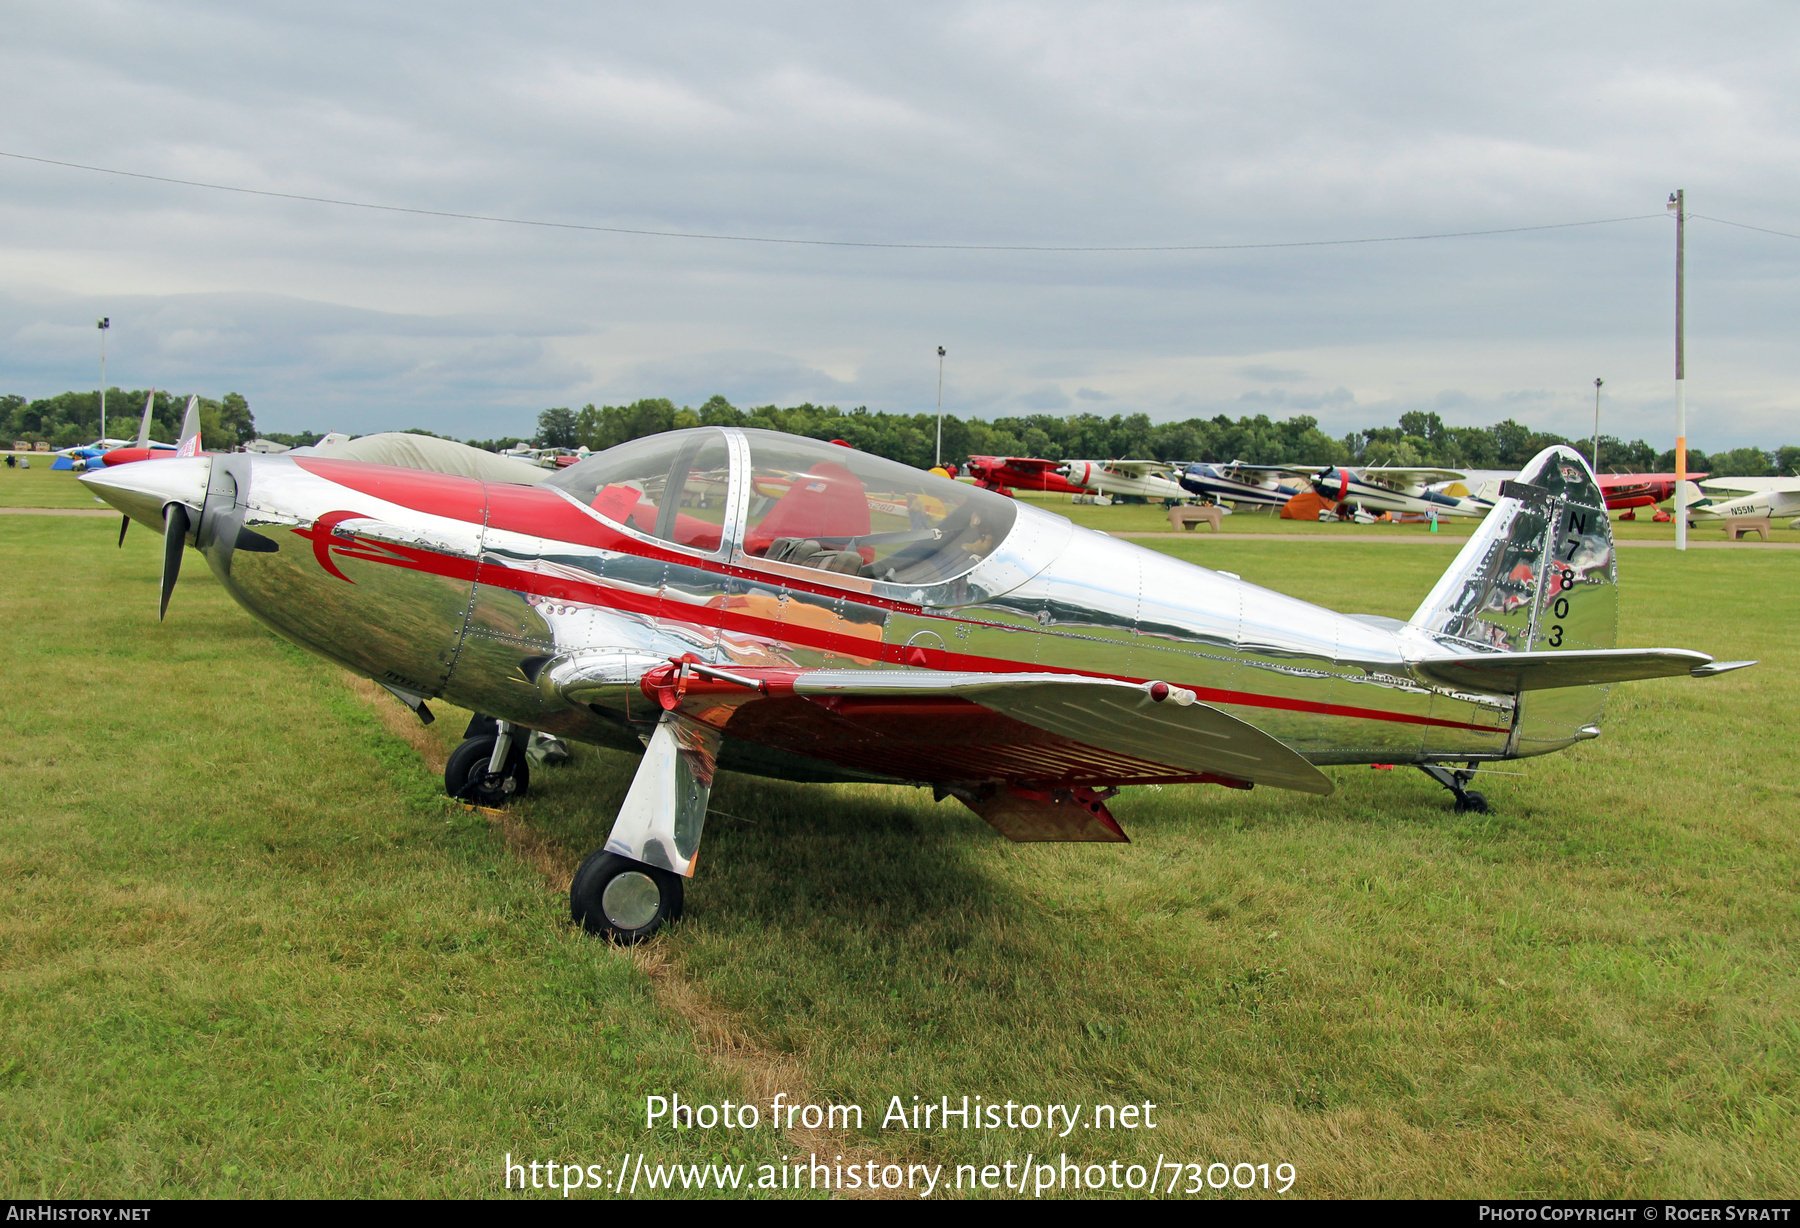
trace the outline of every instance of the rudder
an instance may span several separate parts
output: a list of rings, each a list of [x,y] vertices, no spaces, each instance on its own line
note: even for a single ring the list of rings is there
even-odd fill
[[[1551,652],[1615,648],[1617,641],[1616,556],[1604,500],[1584,457],[1561,445],[1539,453],[1514,480],[1502,484],[1501,498],[1409,621],[1451,651]],[[1584,686],[1520,694],[1508,753],[1522,755],[1543,753],[1595,735],[1608,687]]]

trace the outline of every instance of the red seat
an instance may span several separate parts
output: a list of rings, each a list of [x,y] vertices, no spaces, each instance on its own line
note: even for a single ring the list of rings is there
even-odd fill
[[[647,535],[655,534],[656,509],[654,505],[642,503],[642,493],[632,487],[623,485],[609,485],[599,492],[592,504],[595,510],[618,523],[625,524]],[[720,548],[721,526],[678,512],[675,519],[674,538],[676,543],[691,548],[711,552]]]
[[[745,535],[745,553],[762,556],[777,538],[819,539],[841,538],[865,535],[872,530],[866,494],[860,481],[843,465],[833,462],[819,462],[805,475],[798,477],[767,515]],[[864,547],[861,552],[866,563],[873,558],[873,549]]]

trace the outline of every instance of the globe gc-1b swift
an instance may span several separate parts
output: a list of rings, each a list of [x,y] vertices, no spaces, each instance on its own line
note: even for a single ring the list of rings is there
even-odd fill
[[[703,428],[633,440],[528,486],[316,456],[221,455],[124,466],[81,479],[125,513],[165,533],[163,607],[191,544],[235,599],[279,635],[380,683],[417,709],[437,695],[516,727],[641,752],[641,763],[606,843],[576,873],[571,910],[591,930],[635,942],[680,911],[682,877],[693,872],[717,768],[801,781],[872,781],[933,786],[1014,840],[1125,841],[1105,801],[1130,784],[1199,783],[1331,793],[1322,765],[1414,763],[1451,789],[1461,807],[1484,805],[1467,787],[1476,763],[1551,752],[1596,735],[1607,686],[1624,680],[1731,669],[1696,651],[1616,648],[1615,556],[1601,497],[1581,457],[1560,447],[1542,453],[1504,494],[1410,621],[1334,612],[1077,526],[1047,511],[842,447],[765,431]]]

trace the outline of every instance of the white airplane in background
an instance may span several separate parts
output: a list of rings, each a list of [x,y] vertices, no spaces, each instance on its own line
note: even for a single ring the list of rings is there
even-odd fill
[[[1191,497],[1173,478],[1179,467],[1170,463],[1148,460],[1069,460],[1060,465],[1056,471],[1072,484],[1112,498],[1135,497],[1150,500],[1184,502]]]
[[[1455,498],[1470,497],[1489,503],[1497,502],[1500,497],[1501,482],[1518,479],[1518,469],[1466,469],[1460,471],[1457,478],[1431,482],[1426,487],[1427,491]]]
[[[1800,516],[1800,476],[1754,478],[1717,478],[1698,483],[1688,482],[1684,484],[1687,490],[1689,523],[1718,521],[1734,518],[1775,518]],[[1800,527],[1799,521],[1789,527]]]

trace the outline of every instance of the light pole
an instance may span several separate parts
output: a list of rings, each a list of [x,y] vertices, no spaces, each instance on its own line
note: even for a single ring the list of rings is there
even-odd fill
[[[1677,190],[1670,195],[1667,208],[1675,214],[1677,231],[1676,256],[1676,321],[1675,340],[1676,418],[1675,470],[1676,476],[1676,550],[1686,551],[1687,545],[1687,495],[1685,489],[1687,474],[1687,420],[1685,398],[1685,275],[1685,191]]]
[[[1595,420],[1592,451],[1592,457],[1593,469],[1597,478],[1599,469],[1598,439],[1600,415],[1600,398],[1603,381],[1599,376],[1594,379],[1595,397]]]
[[[937,355],[939,360],[937,421],[935,467],[941,468],[943,374],[944,361],[946,354],[946,348],[940,344],[937,348]]]
[[[99,438],[103,441],[106,437],[106,411],[105,339],[110,326],[110,317],[103,317],[96,322],[100,337],[100,388],[99,411]]]

